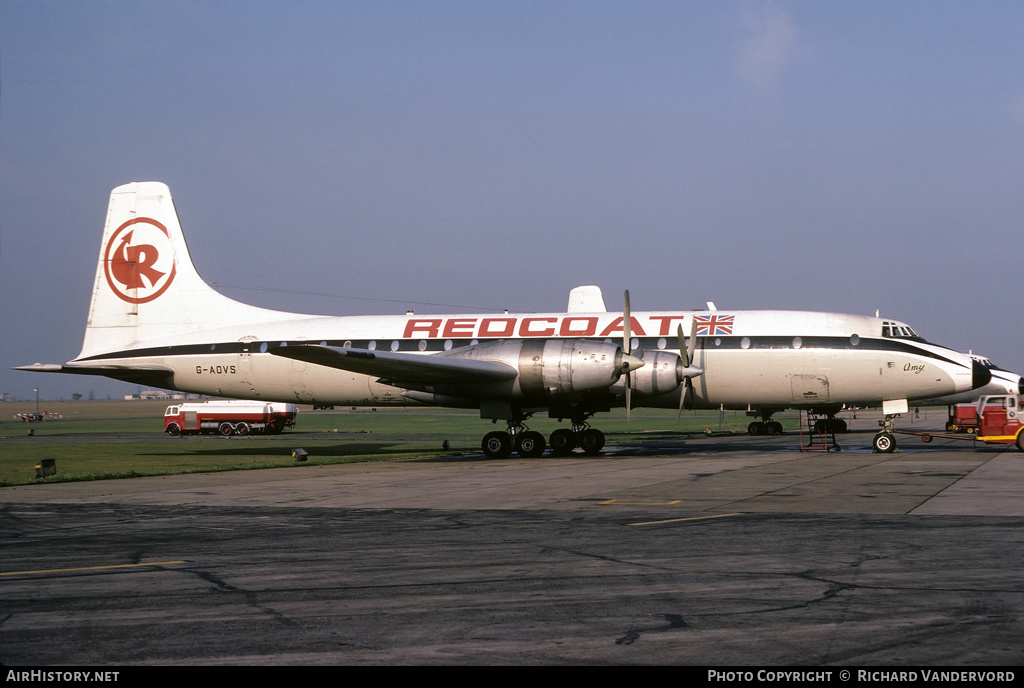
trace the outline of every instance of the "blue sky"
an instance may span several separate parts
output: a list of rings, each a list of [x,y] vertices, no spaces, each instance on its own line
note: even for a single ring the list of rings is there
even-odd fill
[[[629,288],[634,309],[694,308],[712,299],[720,308],[821,310],[884,315],[903,320],[936,343],[987,355],[1004,368],[1024,372],[1018,301],[1024,207],[1024,5],[1017,2],[597,2],[147,2],[0,1],[0,391],[19,396],[121,395],[135,387],[88,377],[45,376],[7,370],[15,364],[68,361],[80,350],[109,190],[128,181],[157,180],[169,184],[199,273],[232,298],[284,310],[331,314],[562,310],[573,286],[598,283],[611,306]]]

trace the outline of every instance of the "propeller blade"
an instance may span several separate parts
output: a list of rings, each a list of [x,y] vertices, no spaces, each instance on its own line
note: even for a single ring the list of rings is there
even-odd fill
[[[631,354],[631,313],[629,292],[628,289],[624,291],[623,310],[623,352],[627,355]],[[625,402],[627,414],[627,434],[630,430],[631,414],[631,391],[632,385],[631,372],[627,370],[625,382]]]
[[[696,318],[691,318],[691,327],[687,350],[687,356],[686,363],[687,367],[692,366],[695,352],[696,342],[696,333],[697,325]]]
[[[629,292],[627,288],[624,293],[623,316],[623,351],[627,354],[631,354],[631,313]]]
[[[631,415],[631,386],[629,383],[627,377],[627,382],[625,388],[625,400],[627,420],[627,433],[631,432],[630,431]]]

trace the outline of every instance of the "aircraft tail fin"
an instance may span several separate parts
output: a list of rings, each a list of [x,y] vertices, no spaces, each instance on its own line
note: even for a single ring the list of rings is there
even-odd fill
[[[292,318],[296,316],[242,304],[218,293],[205,283],[194,268],[168,187],[160,182],[134,182],[115,188],[111,193],[83,347],[79,359],[146,346],[164,340],[186,337],[189,333],[243,323]]]

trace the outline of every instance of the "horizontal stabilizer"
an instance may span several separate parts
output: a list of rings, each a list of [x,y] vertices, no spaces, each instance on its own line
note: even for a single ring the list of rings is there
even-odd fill
[[[167,367],[155,366],[92,365],[83,366],[37,363],[32,365],[13,367],[12,369],[25,371],[55,373],[105,376],[134,384],[165,388],[172,388],[173,369]]]
[[[447,357],[439,355],[420,355],[403,353],[340,349],[316,345],[269,347],[268,353],[292,359],[376,377],[395,382],[422,384],[468,384],[507,381],[517,377],[517,371],[509,365],[499,362]]]

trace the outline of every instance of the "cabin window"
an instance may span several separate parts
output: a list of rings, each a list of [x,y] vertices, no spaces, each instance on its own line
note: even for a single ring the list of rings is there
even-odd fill
[[[422,352],[426,350],[427,346],[427,344],[426,340],[420,340],[417,345],[418,349],[418,350]]]
[[[390,347],[391,351],[398,351],[399,347],[399,343],[397,340],[393,340],[391,343]]]
[[[792,349],[800,349],[802,346],[802,338],[798,336],[793,338],[792,343]]]
[[[367,346],[368,350],[372,351],[376,349],[377,345],[376,341],[371,340],[368,344]]]
[[[450,339],[445,341],[443,346],[445,351],[450,351],[453,345],[452,339],[451,341]]]
[[[740,342],[740,347],[743,349],[747,349],[750,347],[751,341],[749,337],[743,337]]]
[[[850,338],[850,344],[855,347],[859,345],[860,341],[859,335],[855,334],[853,334]]]
[[[664,338],[659,338],[657,342],[657,348],[661,350],[665,349],[667,345],[667,340]]]

